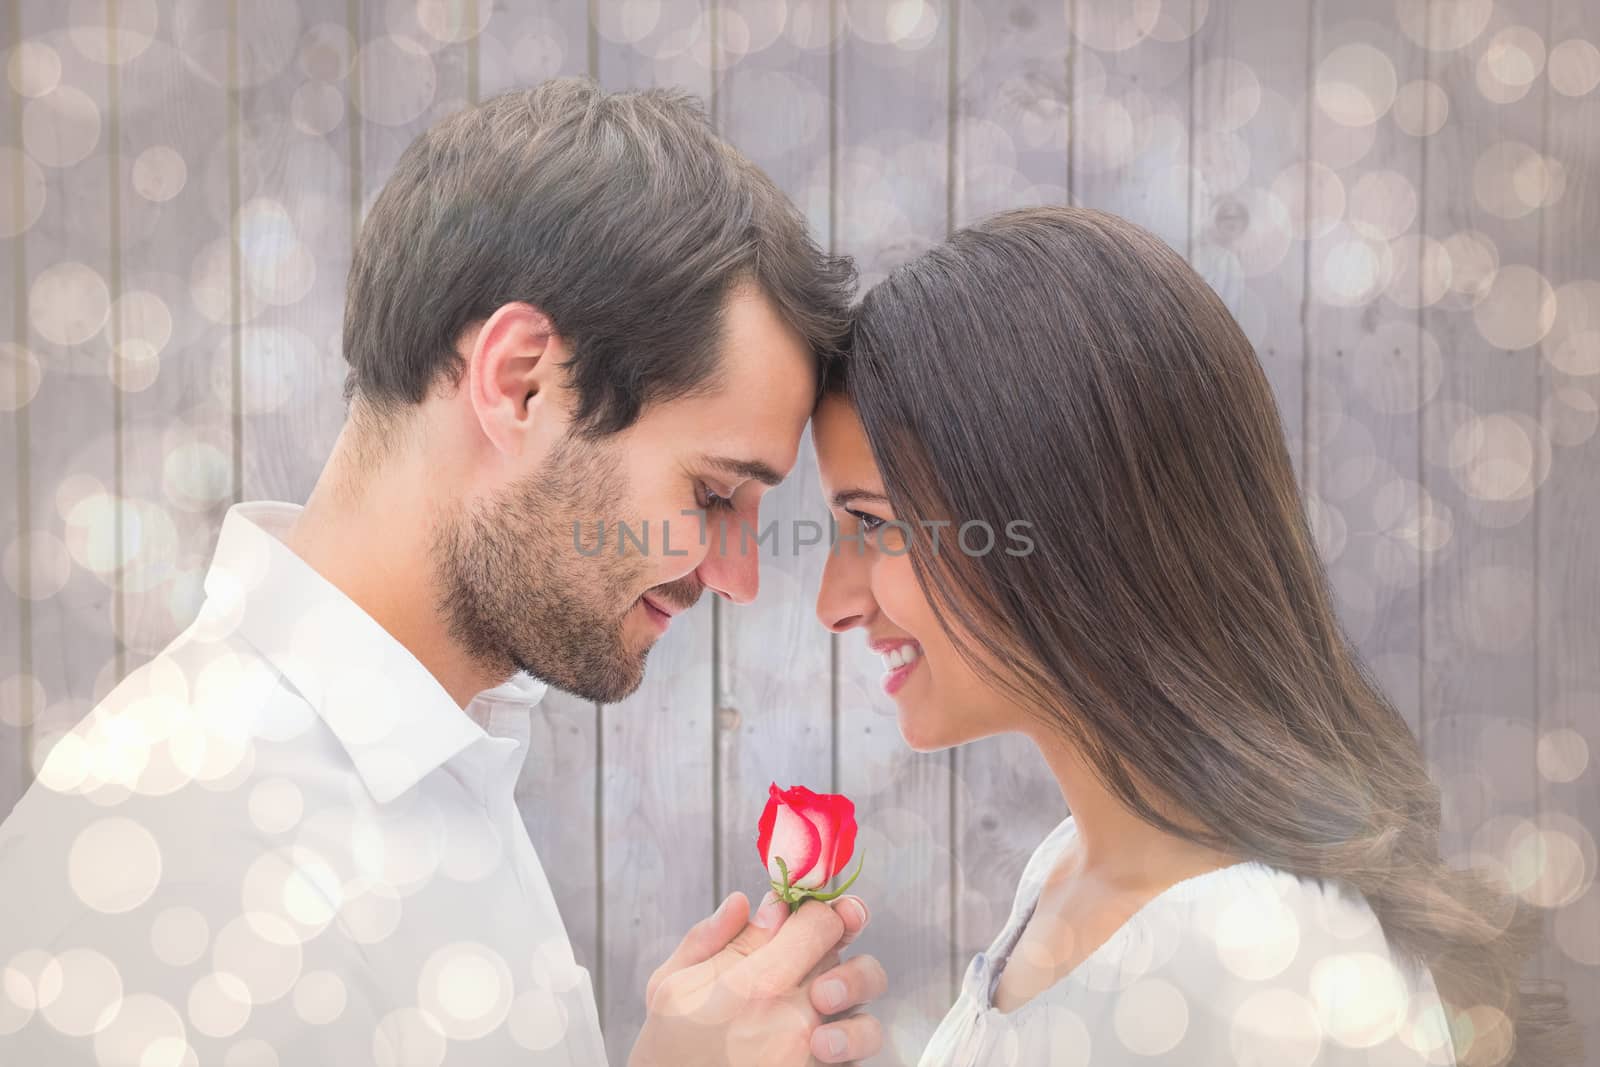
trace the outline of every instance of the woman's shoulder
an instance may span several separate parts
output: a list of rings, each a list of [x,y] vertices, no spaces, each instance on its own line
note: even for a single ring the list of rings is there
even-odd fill
[[[1195,929],[1205,933],[1219,961],[1248,977],[1292,956],[1305,960],[1320,960],[1328,956],[1374,956],[1403,971],[1403,962],[1389,942],[1379,918],[1362,892],[1350,883],[1340,879],[1306,876],[1254,860],[1215,872],[1215,882],[1193,895],[1191,920]]]
[[[1348,961],[1376,982],[1381,976],[1373,972],[1386,968],[1395,972],[1392,980],[1411,988],[1423,984],[1426,972],[1417,973],[1391,945],[1380,921],[1364,895],[1347,881],[1302,875],[1257,861],[1246,861],[1184,880],[1157,897],[1140,915],[1151,924],[1168,926],[1198,957],[1219,973],[1250,981],[1264,980],[1298,967],[1309,970],[1333,960]]]
[[[1202,935],[1222,963],[1234,962],[1243,973],[1255,973],[1267,965],[1266,959],[1251,963],[1238,957],[1237,948],[1245,944],[1269,955],[1268,944],[1280,955],[1290,950],[1356,952],[1391,955],[1382,926],[1363,893],[1343,880],[1304,876],[1253,859],[1180,880],[1155,896],[1133,918],[1172,923],[1162,916],[1179,915],[1185,931]],[[1067,815],[1037,844],[1019,877],[1016,897],[1018,905],[1029,906],[1057,861],[1069,847],[1076,833],[1073,816]]]
[[[1304,1044],[1323,1049],[1332,1065],[1360,1052],[1363,1064],[1452,1064],[1446,1017],[1429,969],[1394,950],[1365,895],[1345,881],[1304,876],[1257,861],[1246,861],[1183,880],[1150,900],[1045,999],[1082,1012],[1091,1029],[1112,1025],[1135,1004],[1147,1004],[1163,1018],[1186,1017],[1193,1032],[1183,1048],[1190,1053],[1219,1041],[1245,1059],[1264,1048],[1279,1052]],[[1018,900],[1036,891],[1025,883],[1042,877],[1073,834],[1070,817],[1042,841],[1029,865]]]
[[[1362,1064],[1453,1064],[1446,1015],[1428,967],[1394,948],[1364,894],[1344,880],[1309,877],[1252,860],[1209,873],[1164,896],[1128,927],[1126,944],[1109,966],[1090,978],[1106,988],[1125,988],[1133,982],[1155,978],[1235,1041],[1253,1047],[1264,1041],[1274,1048],[1297,1041],[1327,1050],[1331,1064],[1360,1051]]]

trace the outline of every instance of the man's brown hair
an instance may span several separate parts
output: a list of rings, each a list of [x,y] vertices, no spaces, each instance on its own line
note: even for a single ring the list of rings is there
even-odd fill
[[[344,389],[381,419],[422,401],[441,374],[458,381],[463,365],[454,348],[462,331],[508,302],[527,302],[545,313],[571,349],[570,382],[578,396],[576,427],[586,436],[601,436],[631,426],[647,403],[705,393],[717,385],[724,297],[736,283],[756,284],[817,355],[819,384],[846,331],[856,275],[850,259],[826,254],[809,235],[804,217],[764,173],[716,136],[698,99],[677,89],[606,92],[587,79],[563,78],[499,95],[435,124],[408,147],[361,228],[348,281],[343,347],[350,368]]]

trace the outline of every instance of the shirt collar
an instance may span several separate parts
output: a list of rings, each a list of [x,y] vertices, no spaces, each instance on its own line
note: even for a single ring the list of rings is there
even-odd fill
[[[287,547],[280,539],[304,509],[297,504],[262,501],[234,504],[226,514],[213,560],[204,582],[208,610],[232,619],[235,631],[273,665],[311,705],[345,749],[373,799],[388,804],[473,743],[488,737],[415,656],[351,599]],[[543,697],[545,684],[522,674],[481,695],[532,703]]]
[[[478,701],[530,705],[536,704],[541,701],[548,689],[547,683],[537,679],[524,672],[519,672],[500,685],[479,693],[474,699]]]

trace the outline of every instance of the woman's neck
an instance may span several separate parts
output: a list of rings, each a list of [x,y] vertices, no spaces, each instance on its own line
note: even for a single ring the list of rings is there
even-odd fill
[[[1238,862],[1241,857],[1200,846],[1144,822],[1101,782],[1091,766],[1069,742],[1053,733],[1030,734],[1046,760],[1072,816],[1078,841],[1062,862],[1071,864],[1073,876],[1087,878],[1110,889],[1138,891],[1164,888],[1177,880]],[[1153,790],[1145,794],[1168,819],[1197,831],[1203,828],[1191,815],[1160,799]]]

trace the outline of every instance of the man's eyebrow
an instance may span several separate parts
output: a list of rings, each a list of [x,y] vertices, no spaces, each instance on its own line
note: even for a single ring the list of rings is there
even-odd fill
[[[843,490],[834,494],[831,501],[831,507],[841,509],[851,503],[858,501],[865,501],[886,504],[890,503],[888,499],[884,494],[857,488],[855,489]]]
[[[770,487],[776,486],[782,483],[785,477],[765,461],[743,459],[717,455],[701,455],[700,460],[703,464],[719,469],[725,473],[743,478],[754,479]]]

